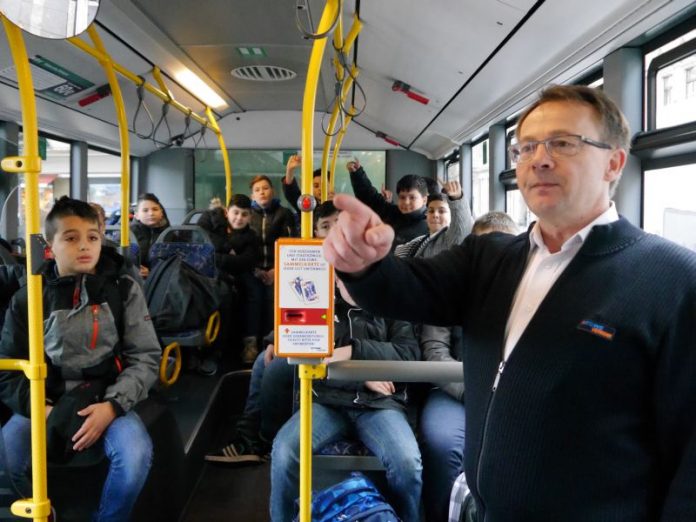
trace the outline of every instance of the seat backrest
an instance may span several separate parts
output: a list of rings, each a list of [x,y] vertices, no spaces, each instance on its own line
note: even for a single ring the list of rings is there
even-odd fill
[[[193,209],[186,214],[183,219],[182,225],[186,225],[197,224],[199,219],[206,209]]]
[[[215,249],[207,233],[201,228],[195,225],[182,225],[169,227],[160,234],[150,250],[150,269],[154,269],[157,263],[174,255],[178,255],[189,265],[202,275],[213,278],[217,277],[217,270],[215,264]]]

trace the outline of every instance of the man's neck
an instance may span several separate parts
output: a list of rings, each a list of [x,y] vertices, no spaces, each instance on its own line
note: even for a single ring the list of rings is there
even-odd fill
[[[539,219],[539,227],[543,241],[550,253],[555,253],[560,251],[565,242],[591,223],[608,210],[610,203],[607,203],[606,207],[590,214],[588,216],[571,223],[567,222],[557,222],[550,220]]]

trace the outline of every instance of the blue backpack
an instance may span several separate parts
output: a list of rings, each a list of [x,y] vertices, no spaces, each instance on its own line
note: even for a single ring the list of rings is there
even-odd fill
[[[349,478],[337,484],[315,493],[312,502],[312,522],[402,522],[394,510],[385,500],[371,481],[361,473],[353,472]],[[299,522],[299,515],[295,517],[294,522]]]

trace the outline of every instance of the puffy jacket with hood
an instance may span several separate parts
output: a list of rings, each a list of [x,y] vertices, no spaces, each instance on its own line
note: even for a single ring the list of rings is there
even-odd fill
[[[156,380],[161,351],[149,314],[141,288],[127,272],[123,258],[115,253],[103,249],[94,275],[58,276],[55,261],[49,262],[43,274],[44,348],[48,372],[46,383],[46,398],[49,403],[57,401],[62,394],[89,380],[100,380],[107,383],[104,399],[111,402],[117,415],[127,412],[138,402],[147,397],[148,391]],[[22,286],[13,297],[8,310],[0,341],[0,358],[28,358],[27,303],[27,286]],[[29,416],[29,381],[19,372],[0,372],[0,400],[20,415]]]
[[[262,248],[259,237],[250,226],[237,230],[229,230],[229,224],[223,208],[216,208],[203,212],[197,224],[207,232],[215,248],[215,261],[218,268],[232,275],[238,275],[245,272],[251,272],[261,259]],[[234,250],[234,254],[229,253]]]
[[[269,269],[274,267],[275,241],[280,237],[291,237],[296,235],[295,230],[295,219],[293,214],[289,209],[282,207],[279,200],[274,198],[268,207],[262,207],[255,202],[252,202],[252,208],[251,227],[261,239],[262,247],[262,257],[258,266],[263,269]]]
[[[149,256],[149,252],[152,245],[163,231],[170,226],[168,219],[164,216],[159,225],[155,227],[148,226],[134,218],[130,225],[130,229],[136,237],[139,249],[140,264],[149,268],[150,267]]]

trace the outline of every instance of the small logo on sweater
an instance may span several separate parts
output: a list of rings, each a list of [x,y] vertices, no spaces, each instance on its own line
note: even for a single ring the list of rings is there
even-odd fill
[[[585,331],[609,341],[613,340],[616,330],[610,326],[601,324],[594,321],[587,320],[583,320],[578,324],[577,328],[580,330]]]

